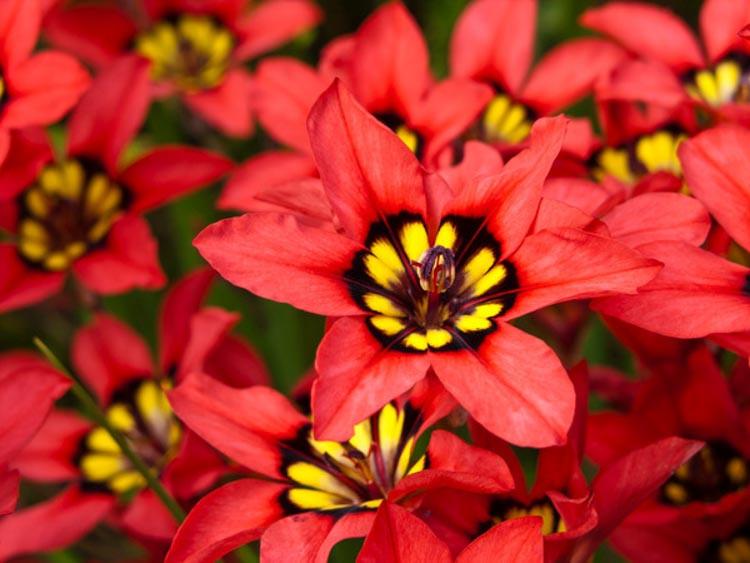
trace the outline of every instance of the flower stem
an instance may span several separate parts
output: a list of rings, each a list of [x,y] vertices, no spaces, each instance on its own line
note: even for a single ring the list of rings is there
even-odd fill
[[[185,513],[177,502],[166,489],[150,469],[132,448],[124,436],[116,429],[112,425],[93,397],[77,377],[69,371],[46,345],[38,338],[33,338],[34,344],[51,364],[72,381],[72,392],[80,402],[86,412],[94,421],[108,432],[134,467],[144,478],[149,486],[177,521],[182,522],[185,517]]]

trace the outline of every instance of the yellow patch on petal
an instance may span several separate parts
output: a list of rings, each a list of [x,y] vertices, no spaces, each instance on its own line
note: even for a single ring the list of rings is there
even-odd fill
[[[473,285],[473,296],[479,296],[483,295],[506,278],[507,274],[507,268],[502,264],[498,264],[493,267]]]
[[[410,222],[403,225],[401,230],[400,239],[401,244],[409,260],[414,262],[418,262],[422,256],[429,248],[429,244],[428,235],[425,226],[420,222]]]
[[[146,480],[141,474],[134,470],[131,470],[123,473],[109,480],[108,483],[109,487],[114,491],[118,493],[125,493],[134,489],[139,489],[146,486]]]
[[[87,444],[90,449],[101,452],[117,454],[121,452],[120,447],[105,428],[99,427],[91,431],[87,438]]]
[[[441,225],[438,231],[435,243],[436,246],[442,246],[448,249],[455,250],[454,247],[458,236],[456,228],[452,223],[446,222]]]
[[[290,479],[301,485],[336,495],[343,498],[356,499],[357,497],[356,493],[342,483],[326,470],[316,465],[306,462],[297,462],[290,465],[287,469],[287,474]]]
[[[304,488],[290,488],[287,494],[289,501],[302,510],[331,510],[346,507],[351,504],[348,499],[331,493]]]
[[[82,457],[81,462],[81,468],[85,477],[91,481],[104,481],[110,479],[111,477],[127,468],[127,466],[123,458],[118,455],[98,454],[89,454]]]
[[[461,315],[454,320],[454,325],[460,332],[474,332],[489,329],[492,325],[492,321],[486,318],[476,315]]]
[[[370,323],[377,329],[384,334],[388,336],[394,336],[406,328],[406,323],[402,320],[398,318],[381,315],[376,315],[369,319]]]
[[[627,184],[631,184],[635,182],[636,178],[631,169],[630,162],[630,157],[626,149],[618,149],[607,147],[600,152],[598,158],[598,164],[599,168],[594,170],[594,176],[596,180],[600,181],[607,175]]]
[[[426,336],[429,347],[434,349],[441,348],[450,343],[454,339],[448,330],[440,328],[441,329],[428,329]]]
[[[363,298],[366,306],[373,311],[391,317],[404,317],[406,316],[405,312],[390,299],[382,295],[373,293],[366,293]]]
[[[496,261],[495,253],[490,248],[481,248],[468,260],[463,268],[464,275],[461,290],[464,291],[474,285],[492,268]]]
[[[407,347],[415,350],[422,351],[426,351],[428,348],[428,343],[425,334],[418,332],[413,332],[403,339],[403,344]]]

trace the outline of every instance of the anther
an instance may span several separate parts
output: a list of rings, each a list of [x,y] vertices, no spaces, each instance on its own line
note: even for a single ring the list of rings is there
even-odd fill
[[[443,293],[449,289],[453,284],[455,280],[455,258],[453,252],[449,249],[439,245],[429,249],[420,257],[420,261],[413,264],[418,277],[421,288],[425,291],[431,294]]]

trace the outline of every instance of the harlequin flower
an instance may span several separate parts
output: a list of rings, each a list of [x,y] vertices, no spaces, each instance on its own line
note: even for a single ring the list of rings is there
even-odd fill
[[[632,291],[652,277],[657,266],[610,239],[568,228],[545,229],[544,221],[534,224],[543,181],[562,144],[565,126],[563,118],[540,122],[531,149],[505,166],[500,174],[453,193],[439,175],[425,175],[417,160],[401,140],[371,117],[339,82],[325,92],[311,112],[309,124],[311,143],[328,200],[344,233],[301,225],[293,216],[281,214],[251,214],[210,225],[194,242],[201,253],[227,280],[267,298],[287,302],[311,312],[336,317],[319,348],[315,365],[319,374],[312,396],[317,439],[348,439],[354,424],[418,382],[431,366],[448,391],[484,426],[516,443],[539,446],[562,442],[572,415],[573,388],[552,350],[507,322],[531,311],[559,301],[611,292]],[[341,350],[358,350],[355,356],[341,354]]]
[[[265,369],[249,346],[227,333],[238,318],[220,309],[199,307],[213,277],[209,271],[199,271],[177,284],[165,299],[159,324],[160,352],[156,367],[152,361],[147,345],[128,327],[110,315],[98,313],[92,324],[75,334],[71,356],[74,368],[95,394],[112,425],[119,430],[145,463],[156,472],[164,485],[184,506],[226,472],[226,466],[215,452],[194,434],[183,428],[172,413],[165,391],[188,370],[201,369],[237,388],[268,382]],[[74,542],[107,516],[135,536],[164,544],[174,533],[176,523],[104,428],[96,426],[73,411],[55,410],[32,441],[12,462],[25,478],[36,481],[69,484],[64,493],[24,509],[0,521],[0,556],[4,559],[21,554],[58,549]]]
[[[11,131],[27,127],[48,125],[58,120],[73,107],[89,85],[89,76],[81,65],[69,55],[49,49],[33,56],[32,51],[37,43],[42,10],[38,0],[7,0],[0,5],[0,165],[4,160],[9,149]]]
[[[19,476],[17,470],[8,468],[17,454],[33,437],[43,423],[53,405],[55,400],[63,395],[70,385],[66,378],[48,366],[39,364],[33,356],[22,353],[6,352],[0,356],[0,404],[4,414],[1,425],[3,439],[0,448],[0,515],[4,515],[14,510],[18,497],[18,486]]]
[[[238,479],[212,492],[198,502],[175,535],[166,562],[213,561],[238,546],[260,538],[263,560],[325,561],[333,545],[344,538],[366,536],[375,518],[375,509],[387,499],[410,508],[419,502],[419,496],[429,488],[460,489],[477,492],[501,492],[513,485],[505,464],[498,456],[486,455],[447,432],[435,431],[426,454],[413,460],[414,444],[421,432],[447,413],[441,387],[429,383],[417,385],[411,393],[389,403],[357,425],[352,438],[340,442],[317,440],[312,433],[310,419],[298,411],[283,395],[267,387],[234,390],[200,373],[191,373],[169,396],[177,415],[193,430],[214,446],[257,476]]]
[[[686,24],[665,8],[638,2],[610,2],[604,6],[587,10],[581,18],[582,25],[608,35],[642,59],[626,63],[616,80],[609,85],[609,97],[623,100],[648,102],[670,108],[692,101],[708,113],[720,118],[748,122],[748,84],[747,63],[748,45],[737,35],[750,18],[750,4],[745,0],[726,2],[719,0],[705,0],[699,16],[702,46]]]
[[[149,61],[154,94],[158,96],[178,95],[185,105],[207,122],[229,135],[246,137],[251,131],[250,76],[242,64],[249,59],[274,48],[315,25],[320,19],[320,11],[309,0],[266,0],[251,8],[247,0],[207,0],[199,3],[189,0],[143,0],[135,3],[133,14],[126,13],[112,3],[98,6],[83,5],[53,11],[45,21],[45,33],[55,43],[104,69],[119,57],[132,53],[140,54]]]
[[[488,83],[494,88],[495,96],[487,106],[478,125],[479,138],[502,146],[517,145],[527,140],[534,120],[538,117],[557,113],[590,93],[597,79],[611,70],[624,56],[623,50],[609,42],[592,38],[578,39],[566,42],[548,52],[535,67],[531,69],[536,24],[537,2],[533,0],[474,0],[465,10],[458,20],[452,37],[450,59],[452,76],[475,79]],[[573,131],[566,141],[566,149],[579,156],[587,157],[591,142],[590,126],[586,120],[576,120],[571,124]]]
[[[601,465],[592,482],[588,484],[582,468],[588,400],[588,374],[585,365],[579,365],[570,372],[576,388],[576,415],[567,437],[565,445],[541,449],[538,456],[535,484],[529,492],[526,487],[523,468],[508,444],[490,435],[475,425],[470,425],[475,444],[499,455],[506,461],[514,477],[515,487],[510,491],[497,495],[466,495],[462,498],[444,498],[440,492],[430,493],[415,514],[422,517],[440,537],[445,539],[454,554],[464,549],[467,540],[457,529],[446,528],[443,521],[454,522],[459,530],[470,530],[474,518],[474,528],[468,539],[475,538],[487,530],[529,516],[539,517],[546,561],[586,561],[597,547],[623,519],[649,497],[667,480],[677,467],[689,458],[701,447],[701,443],[673,437],[652,440],[644,439],[641,446]],[[448,518],[458,504],[463,507],[462,519]],[[475,512],[471,517],[465,516],[472,504]]]
[[[11,235],[11,242],[0,243],[0,311],[34,303],[60,290],[67,272],[72,272],[87,288],[98,293],[118,293],[135,287],[152,288],[161,286],[165,281],[158,262],[156,246],[146,222],[139,215],[178,196],[218,179],[231,168],[231,162],[223,157],[201,149],[167,146],[148,151],[126,166],[121,161],[122,152],[141,124],[147,104],[147,64],[134,57],[121,60],[101,75],[76,108],[69,124],[67,149],[61,158],[56,160],[46,135],[41,131],[29,130],[16,134],[10,155],[0,170],[0,227]],[[137,102],[123,109],[120,104],[126,91]]]
[[[587,452],[597,463],[605,463],[642,444],[669,435],[705,440],[705,444],[697,454],[679,466],[670,478],[611,535],[610,542],[630,560],[640,560],[647,557],[664,560],[683,560],[689,552],[698,561],[700,552],[712,550],[711,540],[723,540],[722,526],[707,526],[708,522],[734,518],[736,512],[742,512],[750,501],[749,479],[750,439],[746,407],[741,408],[708,348],[695,344],[689,354],[675,357],[671,363],[663,362],[649,366],[650,377],[643,379],[631,408],[625,413],[607,412],[591,415]]]
[[[595,304],[596,309],[608,315],[654,332],[678,338],[695,338],[717,333],[740,333],[750,330],[748,315],[747,279],[750,272],[746,267],[726,260],[714,254],[681,242],[656,242],[637,248],[643,253],[664,263],[665,267],[655,279],[641,289],[638,296],[625,296],[603,299]],[[686,180],[693,194],[702,201],[721,225],[742,248],[750,248],[750,239],[743,216],[748,206],[747,195],[740,187],[750,183],[750,169],[747,164],[749,133],[738,126],[724,126],[709,130],[683,143],[679,153]]]
[[[352,37],[340,39],[324,53],[323,67],[331,69],[344,81],[360,103],[393,131],[429,167],[436,167],[438,155],[470,125],[490,99],[491,89],[466,78],[451,78],[438,82],[434,81],[429,68],[429,55],[425,40],[416,22],[400,2],[390,2],[377,10],[367,19]]]

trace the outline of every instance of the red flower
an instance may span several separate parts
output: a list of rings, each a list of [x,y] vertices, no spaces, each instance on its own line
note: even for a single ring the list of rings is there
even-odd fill
[[[531,70],[536,24],[537,0],[475,0],[466,9],[457,22],[451,42],[451,71],[453,76],[485,81],[495,88],[495,96],[486,109],[480,123],[480,138],[504,146],[520,144],[527,139],[534,121],[537,117],[555,114],[589,94],[598,78],[609,72],[624,56],[624,52],[611,42],[590,38],[578,39],[566,42],[552,50]],[[574,120],[571,124],[571,134],[566,138],[565,150],[585,159],[591,146],[591,131],[588,120]]]
[[[111,64],[119,57],[135,52],[149,60],[154,95],[160,97],[177,94],[193,112],[228,135],[245,136],[251,133],[250,75],[241,65],[250,58],[272,49],[317,24],[321,17],[318,9],[308,0],[266,0],[250,10],[248,0],[143,0],[134,7],[138,17],[124,12],[115,6],[79,6],[52,12],[45,21],[45,32],[54,43],[103,68]]]
[[[531,149],[506,165],[501,173],[454,193],[438,175],[426,175],[404,143],[365,112],[340,84],[334,84],[312,109],[309,123],[311,142],[327,197],[345,234],[304,226],[288,215],[267,213],[233,218],[210,226],[194,241],[200,252],[226,279],[256,293],[316,313],[337,317],[319,347],[316,363],[319,378],[313,391],[316,437],[343,440],[350,435],[352,426],[422,379],[431,365],[450,393],[484,426],[515,443],[538,446],[562,442],[572,417],[574,393],[566,374],[553,352],[540,341],[509,325],[509,321],[553,302],[623,291],[631,292],[653,276],[657,266],[608,238],[564,227],[547,229],[535,221],[543,181],[563,141],[565,123],[562,118],[539,123]],[[341,350],[358,350],[356,355],[342,354]]]
[[[747,294],[750,271],[744,266],[727,261],[714,254],[685,243],[674,242],[656,242],[638,247],[640,252],[665,264],[664,268],[654,280],[642,288],[637,296],[622,296],[603,299],[594,304],[596,309],[608,315],[657,333],[678,338],[697,338],[716,333],[734,333],[750,331],[750,301]],[[719,222],[743,248],[750,248],[750,235],[745,218],[750,211],[748,195],[742,187],[750,184],[750,168],[747,161],[750,132],[736,126],[724,126],[707,131],[683,143],[679,153],[687,182],[696,197],[704,203]]]
[[[48,125],[60,119],[78,100],[89,85],[89,76],[80,64],[68,55],[50,50],[34,55],[32,51],[37,43],[42,10],[37,0],[7,0],[0,4],[0,165],[4,160],[9,149],[11,131],[27,127]]]
[[[589,9],[580,19],[583,25],[608,35],[642,59],[627,62],[607,88],[607,96],[612,99],[647,102],[672,109],[681,104],[696,105],[720,119],[728,119],[747,123],[750,118],[748,100],[746,56],[750,49],[738,34],[750,17],[750,3],[746,0],[705,0],[700,13],[700,27],[705,57],[700,45],[687,25],[665,8],[638,2],[611,2],[602,7]]]
[[[592,415],[589,421],[589,440],[587,451],[596,462],[605,464],[629,451],[653,440],[672,435],[705,440],[705,445],[700,452],[680,466],[650,499],[624,521],[611,537],[612,544],[630,559],[641,560],[647,557],[663,560],[696,560],[703,552],[713,550],[712,541],[723,539],[724,527],[715,523],[721,520],[733,520],[739,511],[745,519],[750,501],[749,475],[750,453],[750,411],[737,403],[737,391],[732,390],[706,346],[693,344],[691,352],[649,366],[650,377],[643,379],[630,409],[623,413],[607,412]]]
[[[135,287],[156,288],[165,282],[158,261],[156,243],[140,214],[221,177],[231,168],[231,161],[205,150],[175,146],[166,146],[149,151],[125,167],[121,163],[123,150],[141,125],[147,106],[147,63],[139,58],[123,58],[100,75],[75,110],[70,122],[67,150],[64,160],[55,161],[50,144],[43,132],[33,129],[16,133],[10,155],[0,170],[0,227],[12,235],[15,243],[0,243],[0,311],[32,304],[60,290],[67,271],[71,271],[89,290],[106,294],[122,292]],[[120,103],[126,92],[137,101],[123,108]]]
[[[206,370],[211,376],[238,387],[268,383],[268,378],[262,363],[248,346],[228,333],[238,317],[217,308],[199,308],[212,280],[212,272],[203,270],[190,275],[172,289],[165,300],[159,324],[160,352],[157,367],[152,362],[148,348],[136,333],[115,318],[102,313],[96,316],[93,323],[75,334],[71,356],[74,367],[98,398],[112,424],[122,433],[145,462],[157,472],[166,488],[185,505],[227,470],[217,454],[198,437],[181,426],[172,413],[164,390],[190,370]],[[176,528],[176,523],[128,460],[104,428],[96,427],[73,411],[55,410],[30,444],[11,461],[25,478],[37,481],[71,484],[62,493],[48,500],[24,509],[0,521],[0,558],[61,548],[76,541],[110,513],[114,516],[113,521],[138,537],[164,542],[170,539]],[[124,494],[133,495],[132,500],[113,513],[118,499],[122,502]],[[49,369],[43,361],[35,359],[39,368]]]
[[[261,478],[249,477],[234,481],[205,496],[194,508],[176,534],[166,561],[189,562],[212,561],[242,544],[261,538],[261,556],[264,561],[303,561],[326,560],[333,545],[345,538],[367,536],[375,518],[375,509],[386,500],[412,509],[426,490],[433,489],[493,493],[508,490],[513,484],[506,465],[500,457],[467,445],[451,433],[435,431],[426,454],[412,461],[413,448],[421,432],[447,413],[453,403],[436,382],[429,380],[358,424],[350,441],[320,441],[313,437],[309,418],[299,413],[285,397],[270,388],[231,389],[202,374],[192,373],[169,395],[176,412],[187,425],[215,447]]]
[[[0,355],[0,407],[4,414],[1,420],[0,428],[3,438],[0,448],[0,515],[4,515],[14,510],[17,501],[19,476],[17,471],[8,467],[20,450],[31,440],[45,420],[56,399],[63,395],[70,385],[65,377],[46,365],[42,365],[30,354],[9,352]]]

